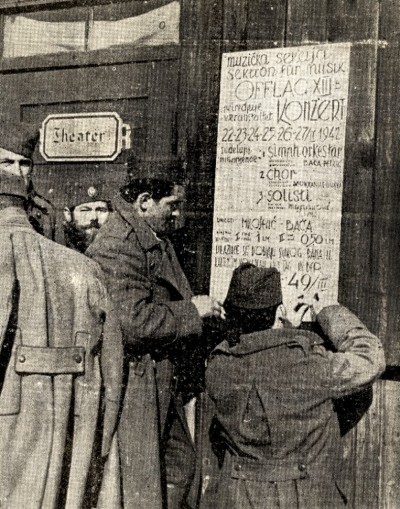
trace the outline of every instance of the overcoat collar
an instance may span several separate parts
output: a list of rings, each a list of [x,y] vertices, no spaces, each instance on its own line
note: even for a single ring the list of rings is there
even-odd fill
[[[17,228],[25,228],[29,230],[34,231],[24,210],[19,207],[12,206],[4,209],[0,210],[0,228],[6,227]]]
[[[148,251],[157,245],[161,245],[161,240],[157,238],[156,234],[149,226],[144,219],[141,218],[136,212],[131,204],[127,203],[124,199],[119,196],[117,196],[114,202],[115,208],[123,218],[134,230],[137,236],[139,242],[144,250]]]
[[[134,231],[141,246],[145,251],[150,251],[149,256],[149,262],[150,266],[154,263],[154,275],[166,281],[174,287],[181,295],[184,299],[188,299],[192,297],[192,292],[188,281],[181,268],[173,247],[170,241],[166,238],[162,240],[157,237],[155,233],[146,222],[135,211],[131,205],[127,203],[124,199],[118,196],[114,203],[115,209]],[[152,250],[157,246],[158,250]]]
[[[298,345],[306,349],[314,345],[323,343],[323,341],[317,334],[307,331],[296,329],[291,329],[286,328],[282,329],[270,329],[240,336],[240,342],[232,346],[225,340],[214,349],[213,354],[222,353],[238,357],[269,349],[286,344],[289,345]]]

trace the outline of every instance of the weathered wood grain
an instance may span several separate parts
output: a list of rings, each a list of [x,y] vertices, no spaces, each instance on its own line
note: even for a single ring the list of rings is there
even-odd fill
[[[349,87],[349,105],[347,123],[344,175],[340,279],[340,300],[358,314],[371,329],[376,330],[376,320],[374,313],[376,299],[371,291],[371,282],[374,278],[371,248],[374,181],[375,131],[376,120],[375,113],[377,73],[377,58],[379,15],[379,7],[375,0],[356,2],[345,0],[336,0],[329,3],[329,20],[327,32],[328,40],[334,42],[352,42]]]
[[[287,9],[286,1],[278,0],[250,0],[248,9],[247,40],[247,49],[257,49],[279,47],[284,46],[285,40]]]
[[[294,46],[302,44],[310,44],[326,42],[327,36],[327,12],[328,0],[308,0],[304,1],[288,0],[288,9],[286,35],[286,46]]]
[[[400,241],[400,171],[399,131],[400,125],[400,96],[399,92],[400,58],[399,36],[400,30],[400,10],[398,4],[389,0],[381,0],[380,41],[378,53],[378,61],[376,156],[376,172],[374,182],[374,210],[372,244],[373,268],[375,284],[373,290],[377,296],[377,328],[380,338],[384,341],[389,364],[398,366],[400,362],[399,327],[400,303],[399,297],[400,281],[400,259],[399,255]]]
[[[400,448],[399,416],[400,414],[400,385],[399,381],[383,381],[381,384],[381,389],[382,409],[379,417],[382,431],[379,437],[382,450],[380,458],[381,473],[380,494],[380,502],[379,509],[394,509],[399,507],[400,493],[400,472],[399,468]]]

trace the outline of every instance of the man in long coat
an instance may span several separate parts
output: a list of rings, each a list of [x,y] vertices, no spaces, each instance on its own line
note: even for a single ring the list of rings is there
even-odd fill
[[[314,306],[320,326],[336,348],[336,352],[327,351],[318,335],[304,330],[282,327],[290,321],[283,307],[279,272],[274,269],[264,269],[247,264],[235,269],[224,306],[227,314],[227,337],[213,352],[208,365],[206,379],[208,392],[216,406],[215,442],[225,453],[215,496],[205,496],[202,507],[208,509],[226,507],[230,509],[308,509],[330,509],[343,507],[347,504],[345,495],[336,481],[335,475],[340,467],[340,430],[332,399],[353,393],[371,383],[386,368],[381,342],[347,309],[338,305],[322,306],[322,301],[314,299]]]
[[[100,414],[102,425],[102,455],[107,458],[116,426],[121,383],[122,347],[119,325],[109,312],[109,302],[99,269],[87,258],[47,239],[34,231],[26,216],[27,191],[31,166],[30,159],[34,146],[26,137],[23,129],[13,130],[8,124],[5,132],[0,133],[0,270],[1,277],[0,320],[0,506],[10,509],[80,509],[83,505],[95,434]],[[114,508],[113,500],[103,498],[104,508]]]
[[[126,358],[126,388],[118,434],[121,456],[124,506],[138,509],[159,508],[177,509],[182,507],[193,477],[195,452],[185,416],[181,394],[177,389],[176,371],[189,353],[191,342],[198,341],[202,328],[202,317],[223,315],[223,309],[217,301],[208,296],[194,297],[171,244],[166,235],[173,227],[180,214],[180,205],[184,198],[182,186],[173,184],[171,173],[173,168],[165,167],[158,170],[159,178],[134,179],[122,189],[120,195],[113,203],[114,213],[101,229],[86,253],[98,262],[105,272],[110,293],[120,317],[124,338]],[[153,167],[141,168],[141,172],[151,175]]]

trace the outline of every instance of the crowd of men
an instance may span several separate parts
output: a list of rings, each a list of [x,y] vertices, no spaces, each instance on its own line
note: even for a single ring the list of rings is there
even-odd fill
[[[65,247],[45,238],[31,213],[32,207],[43,207],[34,190],[31,157],[37,140],[29,133],[7,126],[7,132],[0,133],[0,260],[2,277],[0,367],[0,507],[43,509],[67,508],[132,509],[308,508],[312,509],[346,507],[347,499],[337,480],[336,470],[340,468],[340,429],[331,401],[369,386],[386,368],[381,342],[348,310],[335,303],[325,303],[322,295],[315,295],[313,302],[293,310],[284,308],[279,271],[245,264],[235,269],[224,304],[208,295],[193,295],[168,235],[174,231],[186,195],[178,165],[144,163],[128,170],[134,176],[110,199],[91,185],[64,208]],[[194,427],[205,419],[194,419],[197,371],[193,369],[193,357],[206,373],[201,389],[212,404],[213,416],[209,435],[217,466],[211,483],[202,480],[200,447]],[[309,309],[333,348],[328,349],[321,336],[300,327],[305,309]],[[212,344],[210,349],[210,340],[206,328],[212,323]]]

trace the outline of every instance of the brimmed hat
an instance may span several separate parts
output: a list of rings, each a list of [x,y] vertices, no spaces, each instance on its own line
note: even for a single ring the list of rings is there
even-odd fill
[[[252,264],[249,263],[241,265],[234,270],[225,302],[224,306],[228,304],[241,308],[248,309],[262,309],[283,303],[282,302],[281,279],[279,271],[275,267],[265,268],[257,267]]]
[[[39,132],[37,128],[33,126],[25,124],[14,124],[2,118],[0,121],[0,147],[4,149],[29,159],[31,159],[39,138]],[[19,196],[27,198],[28,194],[27,184],[22,175],[17,175],[12,171],[8,171],[2,167],[0,170],[0,194],[7,194]]]

